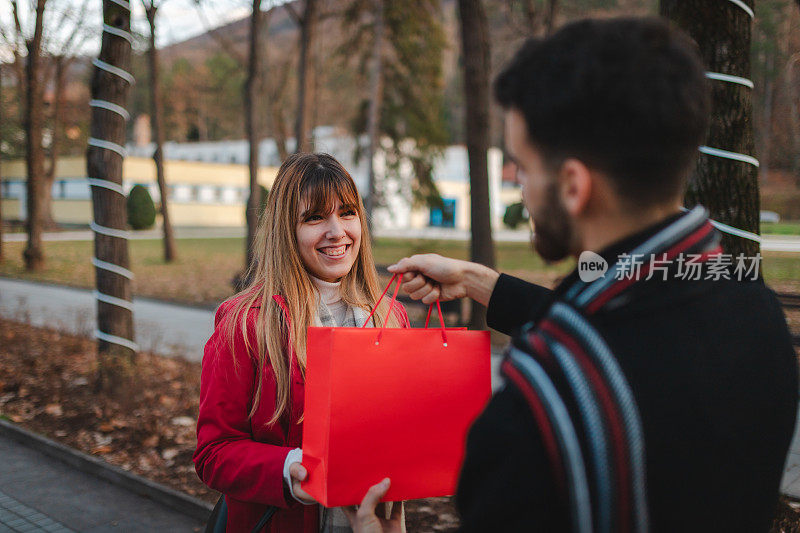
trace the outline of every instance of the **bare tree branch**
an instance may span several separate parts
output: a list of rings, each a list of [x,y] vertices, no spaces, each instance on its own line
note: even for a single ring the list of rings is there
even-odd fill
[[[294,21],[298,26],[303,26],[303,19],[295,9],[291,3],[287,3],[283,6],[287,12]]]
[[[203,0],[194,0],[194,3],[203,26],[206,31],[228,55],[243,67],[246,65],[246,60],[245,56],[236,50],[232,42],[219,32],[218,28],[212,28],[203,10],[202,3]]]

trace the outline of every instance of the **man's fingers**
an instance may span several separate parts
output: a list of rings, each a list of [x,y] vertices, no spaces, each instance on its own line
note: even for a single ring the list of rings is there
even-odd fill
[[[303,481],[307,478],[307,472],[300,462],[296,462],[291,464],[289,468],[289,472],[291,477],[298,480]]]
[[[416,260],[413,258],[417,256],[403,258],[395,264],[391,265],[387,268],[389,272],[395,274],[399,274],[411,271],[420,270],[416,266]]]
[[[411,280],[402,282],[402,287],[405,292],[410,295],[415,292],[418,291],[426,285],[430,283],[424,276],[420,275],[415,275]]]
[[[426,305],[430,305],[436,302],[440,298],[441,294],[440,288],[437,286],[432,288],[430,292],[421,299],[422,303]]]
[[[369,513],[374,514],[377,505],[387,492],[390,486],[390,482],[389,478],[386,478],[379,483],[370,487],[363,499],[359,508],[359,514],[364,514]]]
[[[395,264],[388,267],[388,271],[394,274],[399,274],[409,272],[420,272],[426,274],[431,264],[431,259],[437,255],[435,254],[417,254],[410,257],[403,258]]]
[[[420,287],[414,290],[406,290],[406,291],[412,299],[417,300],[421,299],[429,295],[433,291],[436,289],[433,283],[428,281],[426,282]]]

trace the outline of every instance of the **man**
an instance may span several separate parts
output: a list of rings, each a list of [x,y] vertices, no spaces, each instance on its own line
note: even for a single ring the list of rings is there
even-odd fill
[[[404,290],[424,303],[466,297],[488,306],[487,321],[492,328],[515,336],[503,367],[507,385],[493,398],[470,432],[456,499],[464,531],[766,531],[774,514],[785,457],[791,440],[798,403],[797,366],[780,305],[761,279],[741,282],[720,264],[719,237],[700,208],[681,212],[686,180],[706,131],[710,103],[703,68],[689,39],[656,18],[573,22],[545,40],[527,42],[495,82],[495,96],[504,109],[508,155],[517,163],[523,198],[535,224],[534,249],[549,262],[588,253],[595,266],[609,265],[605,274],[576,270],[552,291],[467,262],[426,254],[400,260],[390,271],[404,274]],[[357,530],[371,520],[374,531],[392,524],[373,520],[372,508],[389,486],[387,480],[371,489],[358,514],[350,513]],[[686,276],[690,262],[698,266],[699,276]],[[568,420],[553,414],[560,401]],[[592,378],[583,392],[577,385],[586,377]],[[552,403],[547,392],[558,391]]]

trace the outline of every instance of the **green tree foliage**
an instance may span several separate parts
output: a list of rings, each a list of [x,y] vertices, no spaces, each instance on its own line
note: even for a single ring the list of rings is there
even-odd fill
[[[386,153],[387,179],[401,179],[400,167],[410,161],[414,180],[412,188],[416,202],[436,205],[442,202],[432,176],[433,163],[449,142],[444,101],[443,53],[447,43],[442,21],[441,6],[439,0],[409,0],[405,2],[384,1],[384,40],[382,94],[379,128],[381,135],[379,146]],[[373,31],[371,10],[374,3],[368,0],[352,0],[344,13],[344,29],[351,36],[340,46],[340,53],[347,63],[355,62],[362,86],[366,89]],[[362,102],[351,127],[357,135],[366,134],[369,103],[364,89]],[[375,186],[380,197],[380,182]],[[353,50],[360,52],[353,58]],[[359,150],[355,157],[362,156]]]
[[[202,98],[210,112],[206,113],[208,137],[212,139],[235,137],[240,137],[242,128],[241,119],[243,112],[242,92],[245,76],[245,72],[236,60],[225,53],[218,53],[205,60],[206,81]]]
[[[155,224],[156,211],[154,203],[147,189],[141,185],[135,185],[131,190],[127,199],[127,206],[128,224],[135,230],[139,230],[151,228]]]
[[[258,211],[258,219],[260,219],[264,212],[266,208],[268,197],[270,190],[263,186],[264,185],[259,185],[260,190],[261,198]]]

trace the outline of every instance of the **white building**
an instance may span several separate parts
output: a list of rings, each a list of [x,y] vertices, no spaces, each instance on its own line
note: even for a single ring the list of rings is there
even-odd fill
[[[441,227],[468,230],[470,223],[469,170],[466,146],[457,145],[448,147],[434,165],[433,176],[444,202],[444,209],[433,209],[413,205],[413,196],[409,179],[391,180],[381,180],[385,167],[384,155],[379,151],[375,156],[376,175],[382,184],[386,206],[376,209],[374,216],[375,226],[382,229]],[[176,160],[247,166],[249,154],[247,142],[243,140],[184,143],[167,142],[163,147],[166,160]],[[355,162],[356,139],[330,127],[317,127],[315,131],[315,150],[333,155],[351,174],[363,196],[366,192],[368,171],[366,159]],[[490,148],[488,155],[489,192],[492,224],[495,229],[502,229],[502,219],[506,206],[520,201],[521,195],[518,187],[502,180],[502,152],[496,148]],[[259,146],[259,165],[265,167],[277,167],[280,162],[275,142],[271,139],[263,139]],[[131,156],[149,157],[154,147],[150,144],[145,146],[128,146],[128,151]],[[410,164],[407,169],[401,167],[400,174],[407,177],[411,175]]]

